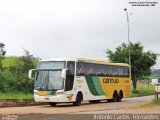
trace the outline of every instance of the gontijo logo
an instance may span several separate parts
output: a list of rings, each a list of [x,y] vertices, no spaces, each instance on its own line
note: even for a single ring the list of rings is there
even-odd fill
[[[108,83],[119,83],[119,79],[114,79],[110,78],[112,79],[106,78],[104,78],[103,81],[103,83],[107,84]]]

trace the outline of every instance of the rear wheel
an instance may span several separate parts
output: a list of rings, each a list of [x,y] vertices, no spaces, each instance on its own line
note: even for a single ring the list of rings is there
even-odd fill
[[[82,104],[81,103],[83,99],[82,94],[80,93],[78,93],[76,97],[76,101],[74,102],[73,103],[74,106],[78,106]]]
[[[57,103],[53,102],[48,103],[51,104],[49,105],[53,107],[56,106]]]
[[[123,93],[124,92],[120,91],[118,97],[118,102],[121,102],[123,97]]]
[[[117,92],[114,92],[113,97],[113,102],[118,102],[118,100],[119,96]]]

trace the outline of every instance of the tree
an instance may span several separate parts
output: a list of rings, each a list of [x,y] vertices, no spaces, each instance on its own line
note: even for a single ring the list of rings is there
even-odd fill
[[[19,67],[17,72],[18,72],[19,75],[18,76],[19,82],[18,87],[19,85],[19,90],[24,92],[25,93],[31,92],[33,89],[33,81],[28,78],[28,71],[33,68],[35,68],[38,60],[38,58],[36,58],[32,55],[25,49],[24,48],[25,55],[20,57],[18,61],[17,62],[19,63]]]
[[[4,57],[6,53],[5,49],[4,51],[5,44],[4,43],[0,43],[0,92],[2,92],[4,88],[4,87],[3,83],[4,79],[2,75],[2,68],[3,70],[2,65],[2,60]]]
[[[4,57],[6,53],[5,49],[4,51],[5,44],[4,43],[0,43],[0,68],[2,71],[2,63],[1,62]]]
[[[151,67],[156,64],[157,54],[154,53],[150,51],[144,52],[144,47],[138,42],[134,44],[131,41],[129,45],[130,46],[130,50],[131,66],[131,78],[133,83],[133,87],[135,91],[136,90],[137,84],[137,80],[144,78],[142,77],[150,76],[151,74]],[[107,56],[111,62],[130,63],[129,62],[128,60],[129,56],[129,52],[128,54],[129,49],[128,45],[124,43],[122,45],[116,48],[115,52],[112,51],[108,49],[106,50]]]

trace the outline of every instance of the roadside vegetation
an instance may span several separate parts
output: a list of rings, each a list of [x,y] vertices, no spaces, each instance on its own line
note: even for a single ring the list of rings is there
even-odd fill
[[[155,94],[155,90],[153,85],[148,85],[145,83],[139,83],[138,81],[137,88],[137,89],[132,91],[131,97],[135,97],[144,96],[151,95]]]
[[[25,93],[19,92],[15,92],[13,93],[0,93],[0,99],[33,99],[33,94],[31,93],[23,94]]]
[[[2,43],[0,43],[0,99],[10,99],[33,98],[33,93],[32,95],[33,89],[34,81],[29,79],[28,76],[28,71],[31,69],[35,68],[38,59],[36,58],[32,55],[28,51],[24,49],[24,54],[23,56],[19,56],[5,57],[6,50],[5,52],[4,47],[6,46]]]

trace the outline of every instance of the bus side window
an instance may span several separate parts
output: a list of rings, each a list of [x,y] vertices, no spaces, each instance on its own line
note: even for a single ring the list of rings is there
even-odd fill
[[[122,77],[124,76],[123,69],[125,67],[120,66],[118,70],[119,70],[119,76]]]
[[[68,62],[67,63],[67,68],[68,70],[67,71],[65,85],[65,91],[68,91],[73,89],[74,77],[75,66],[75,62],[71,61],[70,61]]]
[[[77,76],[84,76],[86,71],[85,68],[85,64],[83,63],[77,63]]]
[[[105,76],[105,69],[104,65],[99,65],[97,64],[95,68],[96,68],[96,75],[99,76]]]
[[[116,66],[112,66],[111,69],[111,76],[117,77],[118,75],[118,67]]]
[[[95,75],[95,69],[94,64],[86,64],[86,75]]]
[[[104,69],[104,72],[105,76],[109,77],[110,75],[110,66],[108,65],[106,65]]]
[[[127,67],[123,67],[123,76],[125,77],[129,77],[129,68]]]

